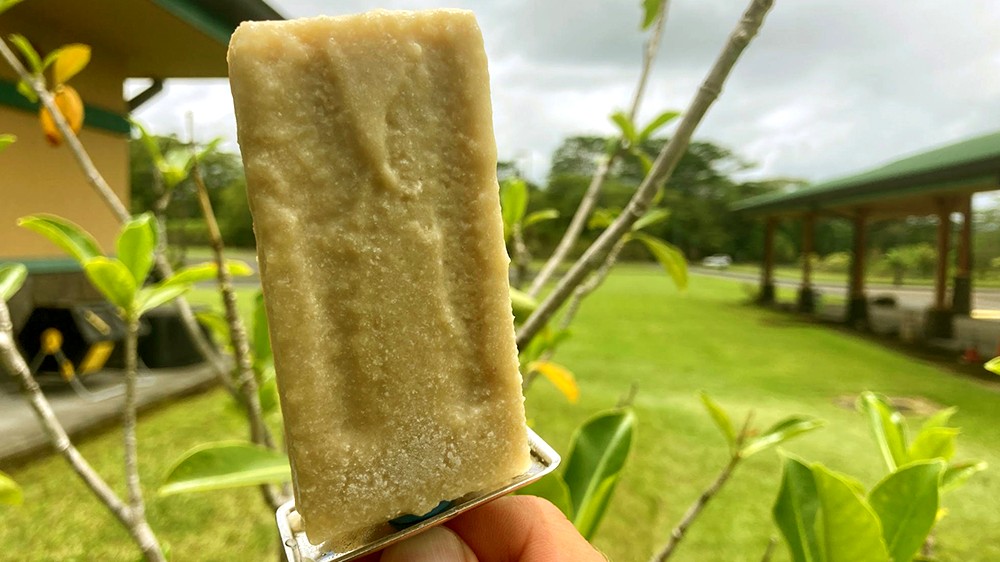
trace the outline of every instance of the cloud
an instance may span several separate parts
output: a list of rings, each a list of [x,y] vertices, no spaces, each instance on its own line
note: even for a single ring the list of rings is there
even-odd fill
[[[808,2],[777,2],[762,31],[737,66],[723,94],[695,136],[721,143],[758,165],[755,176],[788,176],[819,180],[873,166],[914,151],[1000,128],[1000,33],[1000,5],[991,0],[972,0],[944,5],[938,0],[816,0]],[[614,132],[606,115],[629,104],[640,64],[643,36],[638,30],[639,0],[580,0],[571,4],[551,0],[459,1],[452,5],[477,12],[490,60],[495,125],[500,157],[519,160],[535,180],[546,176],[550,156],[564,137],[577,134]],[[648,119],[664,109],[686,107],[746,4],[735,0],[673,0],[662,47],[639,119]],[[199,135],[228,137],[235,146],[235,128],[228,88],[221,82],[177,81],[137,114],[159,131],[183,132],[184,112],[193,111]],[[332,6],[323,0],[270,0],[275,7],[290,17],[321,14]],[[378,7],[415,9],[434,7],[435,0],[389,0]],[[375,7],[372,2],[351,0],[335,4],[336,13],[354,13]]]

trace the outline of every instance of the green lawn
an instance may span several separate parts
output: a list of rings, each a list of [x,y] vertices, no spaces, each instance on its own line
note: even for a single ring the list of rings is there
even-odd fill
[[[615,274],[583,308],[572,339],[562,348],[559,360],[575,370],[582,392],[580,403],[571,405],[542,380],[527,395],[528,416],[535,429],[564,454],[573,427],[597,410],[613,406],[633,381],[639,385],[636,406],[640,420],[636,448],[595,543],[616,562],[644,561],[663,542],[670,528],[725,461],[724,445],[695,396],[703,388],[736,414],[754,409],[761,426],[791,413],[810,413],[828,420],[829,427],[790,443],[788,450],[858,476],[870,486],[880,474],[880,459],[859,415],[834,404],[836,397],[869,389],[900,395],[916,395],[962,408],[954,421],[963,427],[959,456],[988,460],[993,468],[944,500],[949,513],[938,528],[938,552],[941,561],[1000,561],[1000,440],[995,413],[1000,402],[1000,387],[962,377],[896,353],[861,338],[741,304],[745,296],[739,283],[695,276],[687,293],[681,294],[653,267],[628,267]],[[15,560],[73,560],[132,559],[132,551],[124,533],[61,462],[54,457],[12,472],[26,488],[26,506],[4,510],[0,534],[0,558]],[[272,519],[254,490],[150,499],[151,524],[172,547],[175,560],[273,559]],[[703,561],[758,561],[773,530],[769,513],[779,480],[779,459],[770,451],[748,461],[694,526],[674,560]],[[143,417],[140,426],[140,451],[144,481],[154,486],[174,457],[202,440],[242,437],[245,430],[221,393],[213,392]],[[111,433],[83,443],[82,451],[121,490],[119,434]],[[773,560],[787,560],[782,546]]]
[[[812,279],[814,283],[827,283],[847,285],[848,276],[847,272],[837,272],[823,271],[814,266],[812,273]],[[1000,278],[994,270],[984,271],[976,270],[974,274],[973,283],[975,287],[990,288],[1000,288]],[[775,279],[797,281],[802,278],[801,265],[784,265],[775,265],[774,273]],[[761,267],[760,263],[738,263],[729,267],[727,271],[752,275],[756,277],[760,275]],[[934,278],[914,276],[906,276],[903,280],[903,286],[916,286],[929,287],[934,285]],[[866,284],[893,285],[894,281],[891,275],[879,275],[871,273],[871,265],[865,279]],[[949,272],[949,283],[955,273]]]

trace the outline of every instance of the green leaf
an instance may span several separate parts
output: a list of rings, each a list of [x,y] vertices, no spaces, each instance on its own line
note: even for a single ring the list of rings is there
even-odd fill
[[[94,238],[77,224],[55,215],[45,214],[25,216],[18,220],[18,225],[43,235],[82,264],[88,260],[102,255],[103,253]]]
[[[529,195],[526,182],[519,178],[509,178],[502,182],[500,188],[500,199],[505,240],[509,239],[514,230],[523,220],[527,207]]]
[[[643,15],[641,25],[641,30],[646,30],[655,22],[656,18],[659,13],[662,0],[642,0]]]
[[[636,145],[630,151],[639,161],[642,168],[644,176],[649,174],[653,168],[654,162],[650,155]],[[654,204],[659,203],[656,200]]]
[[[53,82],[56,87],[68,81],[85,68],[90,61],[91,57],[91,49],[88,45],[79,43],[73,43],[62,47],[58,49],[58,54],[54,57],[53,78]],[[43,68],[49,65],[43,64]]]
[[[620,210],[615,209],[599,208],[593,211],[588,221],[588,229],[606,228],[611,225],[620,213]]]
[[[525,293],[513,287],[510,287],[510,295],[513,314],[517,322],[522,322],[528,318],[537,308],[539,304],[536,299]]]
[[[27,63],[28,69],[31,73],[37,75],[42,72],[42,66],[41,59],[38,53],[28,40],[22,35],[14,33],[9,36],[9,40],[20,52]]]
[[[18,4],[24,0],[0,0],[0,14],[1,14]]]
[[[280,403],[275,374],[273,364],[261,370],[261,380],[259,384],[258,391],[262,412],[266,414],[280,410]]]
[[[218,271],[216,264],[212,263],[203,263],[186,267],[177,271],[170,277],[164,280],[159,284],[163,286],[192,285],[196,283],[217,279]],[[252,275],[253,271],[246,263],[236,260],[227,260],[226,264],[232,276],[247,276]]]
[[[0,265],[0,302],[4,302],[10,300],[19,290],[27,279],[28,271],[25,265],[18,263],[6,263]]]
[[[634,238],[642,242],[653,255],[660,263],[679,289],[686,289],[688,280],[687,262],[682,252],[674,246],[662,240],[641,232],[633,233]]]
[[[204,310],[195,313],[195,317],[201,325],[207,328],[212,335],[217,344],[228,349],[231,344],[230,339],[229,326],[224,316],[219,312],[215,310]]]
[[[821,550],[825,553],[824,562],[888,562],[889,558],[885,544],[882,538],[882,529],[877,515],[865,499],[858,492],[854,484],[842,474],[836,473],[817,463],[811,466],[820,503],[819,535],[821,543]]]
[[[824,425],[824,421],[808,416],[790,416],[783,419],[749,441],[740,452],[741,456],[747,458],[757,453],[776,446],[802,434],[818,429]]]
[[[680,113],[676,111],[665,111],[648,123],[639,134],[639,144],[647,140],[661,128],[665,125],[678,117]]]
[[[873,393],[866,391],[860,395],[857,406],[859,411],[866,416],[869,423],[869,427],[878,445],[884,460],[890,472],[908,462],[907,443],[904,420],[901,414],[893,408],[889,404],[884,398]]]
[[[917,461],[931,460],[939,458],[948,461],[952,459],[955,453],[955,440],[960,432],[959,428],[943,427],[931,427],[921,431],[910,445],[908,449],[908,461]]]
[[[131,312],[137,295],[137,287],[131,272],[120,260],[99,256],[84,261],[83,267],[86,275],[93,285],[112,303],[126,311]]]
[[[138,314],[141,315],[157,307],[172,301],[176,299],[192,288],[190,284],[164,285],[162,283],[153,286],[140,288],[136,300],[136,309]]]
[[[13,505],[19,505],[23,503],[23,492],[18,484],[4,472],[0,471],[0,504]]]
[[[287,457],[282,453],[242,441],[224,441],[199,445],[185,453],[168,472],[163,485],[158,491],[160,496],[164,496],[181,493],[197,492],[284,482],[289,481],[291,475]]]
[[[132,274],[137,286],[141,286],[145,281],[154,262],[158,235],[158,231],[155,219],[151,213],[143,213],[127,222],[122,228],[116,243],[118,258],[129,270]]]
[[[950,407],[938,411],[927,419],[922,426],[921,431],[929,428],[938,427],[946,427],[952,416],[959,410],[955,407]]]
[[[562,511],[568,519],[573,520],[573,513],[569,489],[565,481],[559,473],[553,472],[539,480],[517,491],[517,495],[530,495],[540,497],[549,501]]]
[[[559,217],[559,212],[555,209],[546,209],[542,210],[538,210],[528,214],[523,221],[523,228],[527,228],[536,224],[546,221],[555,219]]]
[[[732,452],[735,452],[737,441],[737,434],[731,419],[727,412],[709,396],[705,391],[700,392],[700,398],[705,408],[723,435]]]
[[[139,131],[139,139],[157,170],[162,170],[166,165],[160,148],[156,140],[145,128],[142,124],[134,120],[130,120],[131,124]]]
[[[820,549],[816,523],[819,515],[820,502],[812,469],[799,459],[789,456],[785,460],[780,490],[772,511],[774,520],[785,539],[791,552],[793,562],[820,562],[823,558]]]
[[[253,328],[252,332],[253,338],[252,344],[255,361],[258,363],[271,361],[273,354],[269,334],[268,320],[262,292],[258,291],[255,297],[253,316]]]
[[[998,356],[985,363],[984,366],[985,369],[996,374],[1000,374],[1000,356]]]
[[[169,190],[173,189],[187,178],[194,163],[194,155],[188,147],[180,147],[169,150],[158,164],[165,188]]]
[[[869,494],[868,501],[881,521],[883,537],[893,561],[910,561],[914,558],[935,523],[938,509],[939,481],[945,464],[941,461],[912,463],[885,477]]]
[[[17,139],[16,135],[10,134],[0,134],[0,153],[14,143]]]
[[[666,209],[659,208],[655,209],[652,209],[636,220],[631,229],[633,232],[641,230],[647,227],[655,225],[664,222],[670,215],[670,211]]]
[[[987,469],[989,465],[983,461],[963,461],[948,466],[943,473],[940,486],[942,492],[947,492],[958,488],[962,486],[974,475]]]
[[[620,111],[617,111],[611,114],[610,118],[613,123],[618,126],[623,138],[632,146],[638,144],[637,134],[636,133],[634,124],[624,112]]]
[[[633,439],[636,416],[629,408],[599,413],[580,426],[574,434],[564,476],[570,495],[574,516],[573,523],[583,536],[589,540],[594,535],[605,512],[618,478],[625,464]]]
[[[36,103],[39,101],[38,96],[34,89],[29,83],[24,80],[19,80],[16,85],[16,91],[32,103]]]

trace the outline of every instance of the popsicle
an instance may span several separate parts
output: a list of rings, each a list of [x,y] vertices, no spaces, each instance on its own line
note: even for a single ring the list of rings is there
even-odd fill
[[[242,24],[232,36],[229,52],[230,78],[257,242],[258,256],[298,510],[311,543],[335,543],[402,514],[426,514],[442,501],[497,487],[525,471],[530,463],[509,293],[507,256],[502,236],[487,63],[481,32],[471,11],[433,10],[416,12],[375,11],[363,15]]]

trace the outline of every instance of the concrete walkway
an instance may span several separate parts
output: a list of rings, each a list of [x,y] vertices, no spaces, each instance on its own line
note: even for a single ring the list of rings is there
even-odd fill
[[[123,377],[120,371],[110,370],[84,377],[83,382],[94,395],[84,399],[66,384],[59,381],[46,382],[41,378],[42,388],[56,415],[72,438],[78,437],[90,431],[119,424],[123,402],[122,387]],[[14,381],[0,372],[0,377],[5,378],[0,386],[0,468],[49,450],[50,444],[33,411],[21,395]],[[194,366],[174,369],[146,370],[140,374],[138,396],[140,410],[209,388],[215,385],[216,375],[207,363]]]

